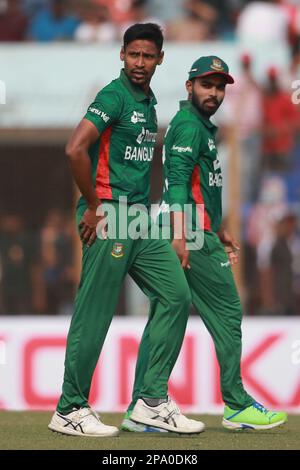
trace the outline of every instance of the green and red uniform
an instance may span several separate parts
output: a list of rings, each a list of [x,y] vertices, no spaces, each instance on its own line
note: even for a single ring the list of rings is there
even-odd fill
[[[220,368],[222,397],[225,403],[232,409],[240,409],[251,405],[255,401],[244,389],[240,373],[242,309],[227,254],[217,234],[221,224],[222,214],[221,194],[222,190],[222,174],[215,141],[216,127],[196,109],[190,101],[184,101],[176,115],[171,122],[165,137],[163,153],[165,184],[159,219],[163,231],[169,217],[163,217],[173,204],[183,208],[187,204],[192,204],[193,230],[204,229],[203,247],[190,250],[189,261],[191,268],[184,271],[190,288],[193,304],[205,324],[213,339]],[[134,406],[143,380],[144,369],[147,364],[149,335],[146,328],[141,343],[137,365],[133,397],[129,410]],[[193,217],[200,211],[203,217]]]
[[[150,172],[157,131],[157,121],[155,108],[156,100],[151,90],[149,96],[145,95],[141,89],[131,83],[125,73],[121,71],[120,77],[113,81],[99,92],[95,100],[89,107],[85,117],[94,124],[100,133],[98,140],[90,147],[89,154],[92,164],[93,180],[97,195],[100,199],[111,200],[118,200],[120,196],[126,196],[129,203],[149,204],[150,180]],[[84,198],[79,199],[79,205],[84,204]]]
[[[220,227],[222,216],[221,194],[222,190],[222,176],[220,163],[215,142],[215,134],[217,129],[210,120],[203,118],[189,100],[180,103],[181,109],[171,121],[166,134],[164,144],[164,188],[162,206],[164,211],[169,205],[178,204],[183,208],[185,204],[189,204],[194,208],[193,215],[197,213],[197,205],[203,205],[203,214],[197,221],[193,218],[193,230],[200,229],[216,232]]]
[[[142,397],[151,398],[167,398],[167,382],[180,350],[187,322],[190,294],[186,280],[177,257],[167,240],[146,238],[128,238],[126,225],[125,235],[105,240],[97,238],[90,248],[83,243],[82,270],[80,284],[77,292],[74,311],[68,336],[63,391],[57,408],[60,413],[67,414],[75,407],[87,407],[92,376],[116,307],[121,287],[128,272],[145,294],[149,296],[153,307],[147,326],[147,365],[144,371],[144,379],[139,391]],[[157,129],[155,106],[156,101],[152,92],[147,96],[137,87],[133,85],[122,70],[120,77],[112,82],[99,93],[84,117],[95,125],[100,134],[98,140],[89,148],[89,157],[92,163],[92,177],[97,196],[111,208],[115,210],[116,219],[109,222],[115,223],[117,235],[122,222],[118,216],[125,211],[128,225],[136,218],[129,211],[133,203],[149,205],[150,171]],[[80,221],[87,206],[84,198],[80,198],[77,210],[77,221]],[[127,204],[118,204],[119,197],[127,197]],[[152,225],[148,217],[149,230]]]

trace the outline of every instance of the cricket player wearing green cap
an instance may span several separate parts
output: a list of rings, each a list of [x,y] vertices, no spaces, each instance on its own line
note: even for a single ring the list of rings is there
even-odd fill
[[[231,268],[238,260],[238,245],[222,226],[222,208],[221,204],[222,174],[215,141],[216,127],[210,120],[223,101],[227,84],[233,84],[234,80],[230,74],[226,63],[217,56],[199,57],[192,66],[186,84],[189,100],[180,102],[180,109],[170,123],[165,137],[163,154],[165,183],[160,216],[160,225],[164,226],[163,214],[171,210],[173,223],[173,239],[172,244],[182,264],[191,292],[193,304],[213,338],[220,369],[222,396],[225,404],[224,415],[222,424],[228,429],[269,429],[284,423],[287,419],[285,412],[271,412],[252,398],[244,389],[240,371],[241,349],[241,330],[242,310]],[[136,423],[138,416],[135,411],[131,411],[137,400],[148,358],[149,331],[146,327],[140,347],[136,371],[133,398],[122,424],[122,430],[146,432],[148,427]],[[191,221],[193,232],[198,228],[204,230],[203,246],[189,248],[188,238],[183,228],[185,223],[185,208],[188,204],[193,206]],[[198,212],[200,217],[194,217]]]
[[[135,220],[135,210],[139,208],[146,214],[146,233],[151,224],[147,209],[149,205],[150,169],[157,130],[155,106],[156,101],[150,86],[151,77],[163,60],[163,35],[158,25],[149,23],[132,25],[125,33],[120,56],[125,65],[119,77],[100,91],[66,146],[73,175],[82,195],[77,207],[77,215],[83,247],[82,271],[67,343],[63,389],[58,405],[49,425],[50,430],[65,434],[96,437],[115,436],[120,432],[116,427],[103,424],[88,403],[89,394],[93,373],[118,301],[119,293],[126,274],[129,273],[143,291],[150,296],[153,306],[148,324],[148,358],[140,391],[139,409],[151,424],[154,416],[156,426],[164,430],[190,434],[203,432],[204,425],[199,421],[186,418],[167,394],[168,380],[180,350],[186,326],[190,301],[190,292],[177,256],[167,240],[148,236],[139,236],[138,227],[131,235],[129,227]]]

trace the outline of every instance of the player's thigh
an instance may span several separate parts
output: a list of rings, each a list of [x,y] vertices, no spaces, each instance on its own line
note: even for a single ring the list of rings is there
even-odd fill
[[[222,246],[217,240],[208,239],[201,250],[190,252],[190,261],[191,269],[186,272],[187,279],[191,290],[193,303],[198,305],[195,306],[201,315],[207,312],[211,315],[217,316],[221,319],[225,317],[234,317],[239,319],[241,316],[241,306],[239,297],[228,257]]]
[[[129,272],[135,281],[141,288],[152,300],[157,297],[161,300],[169,303],[190,302],[190,294],[188,285],[184,273],[177,256],[168,241],[159,239],[155,240],[141,240],[140,247]]]
[[[134,256],[135,241],[128,238],[120,238],[117,225],[118,221],[118,205],[112,203],[110,208],[115,209],[115,216],[111,215],[109,221],[111,229],[114,228],[108,235],[107,239],[103,240],[97,236],[94,242],[90,247],[82,242],[82,269],[81,284],[87,278],[91,279],[98,287],[106,291],[116,292],[116,290],[123,281],[125,276],[128,271]],[[86,209],[84,205],[77,209],[76,219],[78,225]]]

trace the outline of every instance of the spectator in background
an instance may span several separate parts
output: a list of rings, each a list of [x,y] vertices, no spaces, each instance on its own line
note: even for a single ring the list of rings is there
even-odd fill
[[[273,296],[272,279],[270,261],[271,252],[274,242],[274,234],[275,226],[279,216],[287,210],[287,193],[285,184],[282,178],[278,176],[264,177],[261,184],[258,201],[254,204],[249,213],[246,230],[247,241],[256,260],[257,264],[257,275],[258,281],[257,286],[259,290],[259,299],[260,309],[259,313],[264,314],[270,314],[274,307],[275,302]],[[257,298],[257,292],[248,292],[250,297],[253,295]],[[249,298],[247,303],[252,304],[252,299]]]
[[[9,214],[2,216],[0,226],[0,253],[1,275],[1,283],[2,313],[14,315],[21,314],[27,314],[32,312],[32,299],[34,286],[32,277],[34,264],[37,262],[37,253],[38,249],[37,244],[32,235],[27,232],[24,227],[24,223],[21,216],[17,214]]]
[[[148,3],[150,15],[154,15],[158,16],[161,20],[165,22],[169,22],[175,19],[180,15],[183,14],[183,0],[172,0],[171,2],[159,0],[148,0]]]
[[[282,44],[288,44],[289,16],[285,8],[280,4],[280,0],[250,1],[241,12],[238,18],[237,25],[237,35],[240,40],[250,43],[267,42],[273,45]]]
[[[218,30],[221,39],[226,40],[231,40],[236,38],[236,33],[237,23],[240,13],[244,7],[248,0],[227,0],[226,2],[222,2],[222,10],[219,15]],[[213,0],[218,4],[221,3],[217,0]]]
[[[28,17],[32,17],[33,15],[37,13],[37,11],[45,7],[47,4],[49,0],[22,0],[22,8]]]
[[[167,26],[167,39],[172,41],[183,42],[188,42],[195,41],[193,42],[208,40],[214,38],[215,29],[218,18],[218,10],[210,4],[201,0],[185,0],[184,5],[184,9],[185,15],[171,22]]]
[[[282,214],[275,227],[275,234],[273,246],[271,252],[270,260],[274,305],[273,314],[282,315],[294,315],[300,313],[300,309],[296,301],[297,297],[297,293],[295,289],[295,281],[298,273],[295,270],[294,262],[300,258],[300,240],[297,234],[297,216],[293,213],[289,211]]]
[[[120,26],[119,35],[119,40],[121,40],[126,30],[132,25],[136,23],[152,23],[157,24],[161,27],[164,32],[165,30],[165,26],[163,22],[159,19],[153,16],[148,16],[148,0],[133,0],[131,6],[131,17],[130,21],[123,22]]]
[[[46,300],[45,305],[45,313],[51,314],[64,313],[70,313],[72,308],[75,282],[75,273],[73,265],[73,241],[74,231],[71,218],[66,217],[58,210],[53,210],[47,216],[44,227],[41,232],[41,274],[44,286]]]
[[[110,17],[114,24],[119,25],[126,23],[130,23],[134,22],[134,15],[132,10],[135,0],[96,0],[98,4],[106,6],[109,10]]]
[[[299,80],[300,73],[300,47],[298,49],[293,49],[290,63],[288,68],[283,71],[280,74],[280,83],[283,89],[290,94],[295,90],[292,86],[293,82]],[[299,114],[300,112],[299,106],[297,109]],[[300,119],[300,114],[299,117]]]
[[[228,90],[227,102],[223,106],[223,110],[219,118],[221,125],[225,128],[228,126],[234,126],[239,145],[241,161],[240,160],[241,180],[242,203],[252,203],[257,199],[260,180],[261,138],[262,112],[262,90],[259,84],[255,80],[252,69],[253,63],[250,55],[245,53],[240,57],[241,72],[236,80],[235,86]]]
[[[31,21],[28,32],[29,39],[37,41],[53,41],[72,40],[76,29],[80,21],[73,15],[68,13],[66,0],[50,0],[49,6],[39,11]]]
[[[230,40],[234,38],[237,19],[239,13],[247,2],[247,0],[228,0],[224,1],[216,0],[204,0],[200,3],[212,6],[218,13],[218,20],[215,27],[217,31],[217,36],[224,40]],[[184,15],[184,4],[187,3],[183,0],[148,0],[150,14],[156,15],[165,22],[171,23]]]
[[[27,17],[23,12],[21,8],[21,4],[20,0],[0,0],[0,41],[14,42],[21,41],[25,40],[26,36],[27,24]]]
[[[286,10],[287,14],[289,18],[289,41],[291,52],[291,57],[293,58],[295,54],[299,54],[300,30],[300,2],[297,0],[281,0],[282,5]]]
[[[299,79],[300,65],[300,2],[297,0],[292,1],[288,0],[282,0],[283,5],[286,9],[288,13],[289,17],[289,36],[290,54],[291,58],[290,65],[288,69],[282,71],[280,75],[280,80],[283,87],[286,91],[291,92],[293,80],[294,81]],[[298,112],[300,113],[299,105],[298,107]]]
[[[283,90],[280,85],[278,70],[274,67],[268,68],[268,82],[263,97],[263,166],[266,170],[277,171],[284,171],[288,169],[290,164],[289,158],[295,144],[296,133],[299,128],[299,114],[296,107],[291,100],[291,94]]]
[[[235,38],[236,23],[239,12],[246,2],[245,0],[228,0],[221,2],[218,0],[205,0],[201,2],[215,9],[218,13],[218,18],[214,27],[215,33],[216,31],[216,36],[222,40],[231,40]]]
[[[108,7],[100,4],[95,0],[88,0],[81,6],[81,19],[83,20],[77,28],[75,32],[75,40],[83,42],[98,42],[105,43],[114,41],[117,37],[117,29],[111,21],[110,19]]]

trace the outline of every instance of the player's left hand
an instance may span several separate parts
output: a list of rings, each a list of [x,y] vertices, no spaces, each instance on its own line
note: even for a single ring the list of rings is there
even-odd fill
[[[239,259],[239,253],[240,247],[239,245],[233,237],[224,229],[218,233],[218,235],[220,240],[224,246],[224,248],[228,256],[231,265],[236,265]]]
[[[183,269],[190,269],[189,258],[189,252],[186,248],[186,243],[184,239],[174,239],[172,242],[172,246],[176,253],[180,261],[181,265]]]
[[[99,233],[101,233],[101,237],[103,240],[107,240],[106,227],[106,221],[104,212],[101,210],[101,206],[97,206],[99,207],[93,209],[89,208],[86,209],[81,220],[79,224],[80,236],[82,241],[90,247],[95,241]]]

